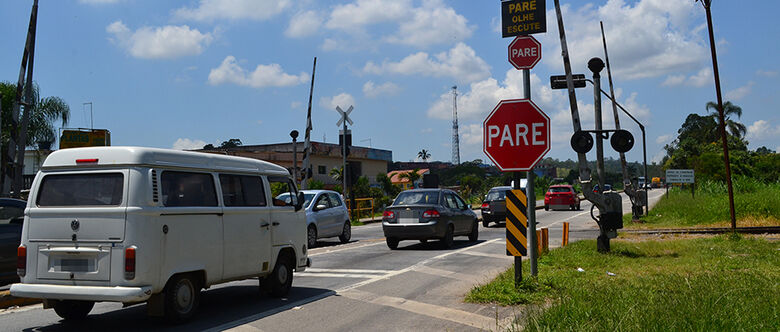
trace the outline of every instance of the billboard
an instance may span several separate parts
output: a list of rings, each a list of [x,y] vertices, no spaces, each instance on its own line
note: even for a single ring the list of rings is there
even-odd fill
[[[110,146],[110,131],[106,129],[63,129],[60,138],[59,149],[96,146]]]

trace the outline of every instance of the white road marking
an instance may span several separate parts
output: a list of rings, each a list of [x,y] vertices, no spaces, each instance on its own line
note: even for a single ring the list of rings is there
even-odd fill
[[[353,246],[346,246],[338,248],[323,251],[319,251],[312,253],[309,254],[308,257],[311,257],[320,255],[328,253],[332,253],[347,250],[367,247],[381,244],[385,244],[385,242],[383,241],[378,241],[376,242],[370,242],[365,244]],[[309,251],[314,251],[318,249],[320,248],[317,248],[317,249],[313,249]]]
[[[492,258],[503,259],[509,259],[513,257],[511,256],[503,255],[499,254],[495,254],[478,252],[463,252],[462,254],[474,256],[488,257]]]
[[[389,273],[394,271],[392,270],[382,270],[360,269],[335,269],[313,268],[307,268],[305,272],[322,273],[348,273],[371,274],[384,274]]]
[[[345,273],[310,273],[302,272],[300,273],[296,273],[297,276],[302,277],[313,277],[336,278],[351,278],[370,279],[378,276],[375,274],[367,274]]]
[[[352,299],[361,301],[395,308],[418,314],[449,321],[481,329],[487,329],[498,328],[498,323],[495,318],[488,317],[461,310],[435,305],[402,298],[389,296],[379,295],[354,289],[340,292],[339,295]]]

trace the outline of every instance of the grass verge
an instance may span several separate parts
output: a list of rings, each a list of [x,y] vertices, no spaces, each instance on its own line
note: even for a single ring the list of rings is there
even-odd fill
[[[722,182],[707,182],[698,185],[693,198],[689,189],[682,190],[678,188],[670,189],[668,197],[664,195],[655,207],[653,207],[647,217],[642,217],[643,223],[632,223],[630,214],[624,215],[624,224],[626,228],[661,228],[684,227],[725,227],[730,226],[729,204],[726,186]],[[739,178],[734,181],[734,196],[737,226],[775,226],[780,225],[780,183],[764,183],[748,178]]]
[[[541,257],[538,264],[540,273],[537,279],[531,279],[526,261],[523,266],[524,283],[516,290],[513,284],[513,268],[507,271],[488,284],[475,287],[466,297],[466,302],[495,303],[506,305],[530,304],[528,314],[516,326],[532,331],[583,330],[665,331],[686,330],[709,331],[720,330],[780,330],[780,242],[729,234],[715,237],[639,242],[632,240],[613,240],[611,254],[597,254],[595,241],[580,241]]]

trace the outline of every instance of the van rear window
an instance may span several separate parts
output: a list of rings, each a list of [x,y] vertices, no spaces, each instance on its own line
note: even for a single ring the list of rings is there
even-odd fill
[[[43,178],[37,198],[37,205],[42,207],[65,206],[117,206],[121,204],[123,193],[123,174],[119,173],[91,173],[89,174],[77,174],[47,175]]]

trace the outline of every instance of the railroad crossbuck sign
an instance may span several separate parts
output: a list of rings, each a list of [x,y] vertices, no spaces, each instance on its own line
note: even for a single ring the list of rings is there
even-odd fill
[[[532,169],[536,164],[550,150],[550,118],[543,112],[529,99],[516,99],[514,100],[502,100],[485,120],[483,124],[483,151],[496,165],[502,172],[517,171],[527,171]]]
[[[506,254],[509,256],[527,256],[527,241],[526,237],[527,231],[527,208],[526,204],[527,200],[526,196],[523,190],[509,190],[506,194],[506,206],[507,210],[506,219]]]

